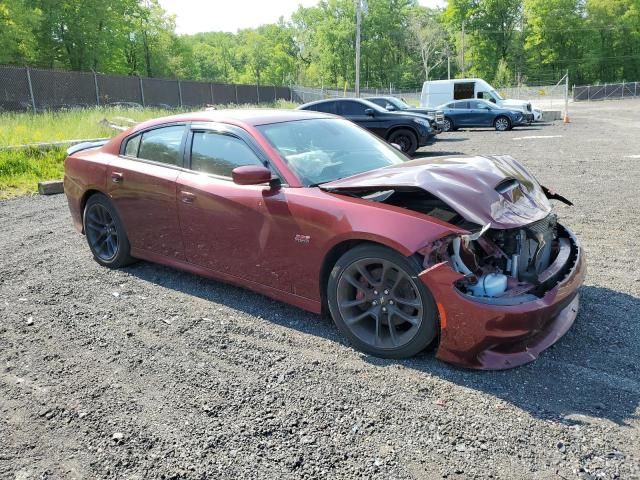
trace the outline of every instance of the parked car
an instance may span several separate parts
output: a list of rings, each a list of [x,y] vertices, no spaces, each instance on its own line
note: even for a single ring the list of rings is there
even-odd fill
[[[298,107],[298,110],[305,110],[336,114],[345,118],[368,130],[387,141],[399,146],[403,152],[410,156],[414,154],[417,148],[433,144],[435,140],[436,133],[432,127],[429,118],[423,115],[408,112],[408,113],[397,114],[366,100],[353,98],[322,100],[308,103]]]
[[[430,119],[431,127],[439,133],[443,130],[443,121],[444,119],[443,112],[438,110],[419,107],[413,107],[407,103],[402,99],[391,96],[381,96],[377,97],[367,97],[365,99],[374,103],[392,112],[406,113],[408,112],[421,114],[426,116]]]
[[[176,115],[142,123],[106,142],[73,146],[65,162],[64,187],[75,229],[84,234],[96,262],[111,269],[125,266],[135,258],[155,262],[242,286],[309,311],[329,313],[342,333],[359,349],[377,356],[395,358],[412,356],[437,340],[437,358],[472,368],[508,368],[530,362],[568,330],[577,315],[578,290],[585,273],[583,251],[574,234],[558,222],[549,199],[569,201],[541,186],[525,168],[509,156],[444,157],[411,161],[398,150],[347,120],[315,112],[264,110],[223,110]]]
[[[527,121],[538,121],[542,119],[542,111],[533,107],[530,102],[521,100],[505,99],[499,94],[495,88],[482,79],[472,78],[468,79],[459,79],[428,81],[424,82],[420,102],[421,106],[426,108],[433,107],[450,102],[454,100],[477,99],[490,101],[499,107],[523,112],[524,116]]]
[[[515,126],[526,125],[528,124],[522,112],[517,110],[504,109],[496,106],[490,102],[482,100],[464,100],[447,103],[438,107],[444,113],[443,130],[448,131],[455,130],[462,127],[493,127],[499,131],[504,131],[509,130]]]

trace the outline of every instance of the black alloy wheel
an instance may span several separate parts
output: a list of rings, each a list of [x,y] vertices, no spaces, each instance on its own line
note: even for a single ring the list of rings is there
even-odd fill
[[[413,132],[407,129],[398,129],[391,133],[388,139],[388,142],[397,144],[401,149],[403,153],[410,156],[414,154],[418,147],[418,144],[416,136]]]
[[[361,350],[381,357],[400,358],[414,355],[425,348],[437,335],[437,314],[434,302],[428,290],[417,276],[417,268],[410,259],[384,247],[370,245],[359,247],[346,253],[337,263],[330,277],[328,295],[330,310],[338,328]]]
[[[130,246],[126,233],[118,215],[108,198],[100,194],[94,194],[89,198],[85,207],[83,218],[84,229],[89,247],[96,261],[102,265],[113,268],[118,268],[131,263]]]

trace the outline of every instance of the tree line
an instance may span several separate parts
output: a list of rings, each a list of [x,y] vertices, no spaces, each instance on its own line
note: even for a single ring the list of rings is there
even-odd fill
[[[316,6],[298,8],[289,19],[234,33],[218,32],[176,35],[174,18],[162,9],[157,0],[0,0],[0,63],[132,75],[268,85],[298,85],[353,88],[355,73],[355,0],[320,0]],[[555,83],[568,70],[572,84],[640,80],[640,0],[449,0],[445,9],[431,9],[419,5],[417,0],[368,0],[362,24],[361,61],[361,87],[418,88],[425,79],[478,76],[498,85]]]

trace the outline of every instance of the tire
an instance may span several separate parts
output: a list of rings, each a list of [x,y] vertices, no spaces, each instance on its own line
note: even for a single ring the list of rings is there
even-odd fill
[[[494,122],[494,126],[497,131],[506,131],[511,129],[512,125],[510,119],[504,116],[498,116],[495,120]]]
[[[439,328],[437,309],[431,293],[418,277],[420,266],[416,259],[406,257],[386,247],[375,245],[361,245],[345,253],[335,264],[330,274],[327,286],[327,298],[330,313],[338,329],[359,350],[382,358],[406,358],[417,354],[431,344],[438,334]]]
[[[445,117],[443,123],[443,131],[447,132],[455,130],[454,129],[453,123],[451,119],[447,117]]]
[[[112,202],[104,194],[94,194],[87,200],[83,214],[83,226],[88,245],[95,259],[100,265],[110,268],[121,268],[131,263],[135,260],[130,256],[130,246],[124,226]]]
[[[407,155],[410,156],[414,154],[418,147],[418,143],[416,135],[412,131],[408,129],[399,129],[392,132],[389,136],[387,140],[390,143],[395,143],[400,146],[402,151]]]

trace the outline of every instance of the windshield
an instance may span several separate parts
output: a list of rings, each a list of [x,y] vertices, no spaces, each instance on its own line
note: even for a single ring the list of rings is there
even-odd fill
[[[491,94],[496,98],[500,100],[504,100],[504,98],[495,90],[491,90]]]
[[[397,108],[401,110],[405,110],[410,108],[412,107],[402,100],[398,98],[390,98],[386,100],[390,103],[391,103]]]
[[[277,151],[303,184],[310,186],[328,182],[360,173],[396,164],[406,161],[406,157],[393,147],[347,120],[326,118],[302,120],[257,126],[260,131]]]

